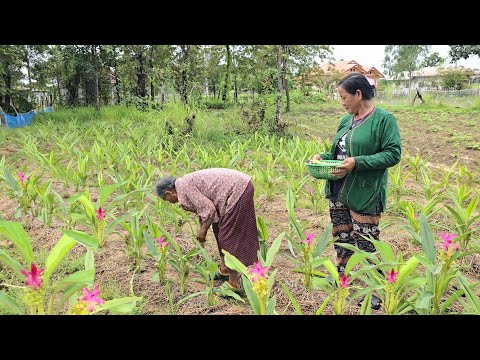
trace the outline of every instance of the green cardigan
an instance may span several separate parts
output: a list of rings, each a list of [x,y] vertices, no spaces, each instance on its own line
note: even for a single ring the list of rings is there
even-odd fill
[[[388,168],[393,166],[400,162],[401,156],[401,137],[395,116],[384,109],[376,108],[373,114],[366,120],[355,128],[351,128],[353,116],[349,114],[343,118],[335,135],[330,152],[321,154],[322,159],[329,160],[333,159],[335,149],[340,138],[346,131],[347,157],[355,157],[355,167],[344,179],[343,185],[339,193],[338,200],[346,206],[354,211],[366,214],[376,213],[377,203],[379,195],[384,209],[386,208],[386,192],[388,180]],[[327,181],[325,188],[325,194],[329,198],[331,181]]]

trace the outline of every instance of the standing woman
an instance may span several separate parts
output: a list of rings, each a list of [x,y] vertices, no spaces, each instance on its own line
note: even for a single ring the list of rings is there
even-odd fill
[[[346,76],[339,82],[337,91],[341,98],[342,104],[349,115],[344,116],[340,123],[337,133],[334,138],[330,152],[314,156],[313,159],[336,160],[343,160],[342,165],[331,175],[344,176],[337,180],[327,180],[324,193],[329,200],[330,217],[333,225],[332,235],[340,238],[335,242],[351,244],[366,252],[376,252],[375,247],[372,242],[364,239],[362,235],[367,237],[371,235],[375,240],[379,240],[379,220],[386,206],[386,191],[388,179],[388,169],[401,161],[401,140],[396,118],[389,112],[373,105],[374,90],[373,81],[360,74],[354,73]],[[340,276],[344,274],[345,266],[353,251],[334,244],[337,255],[337,266]]]
[[[236,291],[241,287],[241,278],[239,273],[225,266],[222,248],[233,255],[246,266],[251,265],[258,260],[257,253],[259,249],[254,202],[254,188],[250,176],[237,170],[220,168],[210,168],[196,171],[178,178],[168,176],[160,179],[156,184],[156,192],[159,197],[171,203],[179,203],[183,209],[195,213],[199,216],[201,225],[197,233],[197,240],[203,244],[208,230],[211,225],[215,236],[220,254],[221,264],[219,273],[215,275],[215,279],[227,280],[213,292],[219,296],[224,289]]]

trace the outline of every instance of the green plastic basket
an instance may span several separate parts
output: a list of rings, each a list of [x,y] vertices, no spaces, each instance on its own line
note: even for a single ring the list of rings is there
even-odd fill
[[[338,166],[342,164],[342,160],[320,160],[320,163],[312,163],[306,162],[307,167],[309,171],[312,176],[318,179],[335,180],[342,178],[344,176],[334,176],[330,173],[335,170]]]

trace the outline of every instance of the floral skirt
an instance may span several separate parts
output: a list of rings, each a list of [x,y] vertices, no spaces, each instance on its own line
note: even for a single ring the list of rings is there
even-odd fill
[[[333,226],[332,233],[333,237],[338,237],[334,245],[338,258],[349,258],[354,252],[336,244],[341,243],[347,243],[353,245],[366,252],[375,252],[376,248],[372,243],[361,236],[371,237],[378,241],[380,232],[378,227],[381,216],[381,213],[375,214],[364,214],[356,212],[348,208],[338,201],[333,202],[329,201],[330,216]]]

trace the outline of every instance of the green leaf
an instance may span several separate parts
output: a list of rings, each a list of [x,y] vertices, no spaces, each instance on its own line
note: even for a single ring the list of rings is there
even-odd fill
[[[275,255],[278,251],[280,247],[281,243],[281,241],[285,235],[285,232],[282,232],[273,242],[270,248],[268,249],[266,257],[266,263],[262,265],[266,266],[270,266],[272,263]]]
[[[458,273],[457,276],[457,280],[460,286],[463,290],[466,297],[468,301],[474,308],[477,312],[477,313],[480,312],[480,302],[477,295],[476,296],[475,292],[470,289],[470,285],[466,277],[465,278],[462,274]]]
[[[330,259],[329,259],[323,263],[324,266],[331,275],[332,273],[332,275],[334,279],[338,279],[339,275],[336,267]]]
[[[290,224],[292,224],[294,229],[297,234],[297,235],[300,240],[301,241],[305,240],[305,235],[301,226],[298,222],[295,217],[289,214],[289,218]]]
[[[370,304],[371,300],[371,292],[368,292],[365,296],[360,309],[360,315],[371,315],[371,308]]]
[[[89,216],[94,216],[95,214],[95,210],[94,205],[88,197],[83,194],[77,199],[83,206],[84,206]]]
[[[77,283],[82,283],[86,285],[92,285],[94,282],[95,271],[96,270],[93,269],[89,270],[84,270],[78,271],[70,275],[58,282],[57,281],[56,287],[57,289]]]
[[[276,295],[275,295],[267,301],[266,312],[267,316],[268,315],[274,314],[275,310],[276,302]]]
[[[239,272],[244,275],[248,278],[249,277],[249,273],[246,266],[242,263],[233,255],[224,249],[222,249],[222,253],[223,252],[225,256],[224,257],[225,265],[229,268]]]
[[[8,295],[2,292],[0,292],[0,303],[13,310],[16,315],[22,315],[23,313],[23,309]]]
[[[122,184],[111,184],[101,188],[100,192],[99,201],[99,205],[101,208],[105,202],[105,201],[115,189],[119,187]]]
[[[316,258],[313,260],[312,260],[310,264],[311,264],[312,269],[313,269],[319,266],[324,263],[324,262],[329,260],[330,259],[325,257],[323,258]],[[301,263],[302,265],[304,264],[302,263]]]
[[[397,283],[401,284],[402,283],[407,279],[409,275],[413,272],[419,263],[419,259],[415,257],[412,256],[407,262],[399,267],[399,273],[397,276]]]
[[[29,267],[33,260],[33,255],[31,243],[28,235],[20,223],[0,220],[0,233],[13,242],[16,247],[20,252],[27,263]]]
[[[330,239],[333,226],[333,225],[334,224],[330,223],[329,224],[322,234],[318,241],[314,254],[315,257],[320,256],[322,255],[328,243],[329,238]]]
[[[77,221],[85,219],[87,217],[83,214],[75,213],[71,213],[70,216],[73,221]]]
[[[317,288],[322,290],[327,293],[329,293],[333,291],[334,289],[332,284],[327,280],[325,278],[313,277],[312,280],[312,284],[313,288]]]
[[[434,265],[436,257],[436,252],[434,247],[435,243],[434,237],[431,231],[427,221],[424,215],[420,213],[420,234],[421,244],[425,255],[428,260]]]
[[[182,251],[179,245],[178,244],[170,234],[163,226],[159,225],[159,229],[162,234],[166,237],[168,241],[174,248],[179,257],[183,255]]]
[[[19,190],[18,184],[16,180],[13,176],[11,172],[9,171],[7,167],[4,167],[3,169],[5,182],[11,187],[14,192],[15,190],[15,192]]]
[[[124,297],[107,301],[106,300],[104,304],[96,308],[97,309],[91,313],[94,314],[103,311],[108,310],[121,313],[130,313],[136,305],[137,301],[141,301],[143,297]]]
[[[74,247],[76,243],[74,239],[73,239],[67,235],[63,235],[50,252],[46,260],[45,266],[46,268],[43,277],[44,284],[44,288],[46,288],[49,280],[53,272],[56,268],[60,262],[70,250]]]
[[[331,298],[332,297],[328,296],[326,298],[321,305],[317,310],[315,314],[318,315],[322,315],[325,308],[329,302]]]
[[[297,251],[297,252],[301,254],[303,250],[302,245],[301,245],[297,242],[291,237],[287,235],[287,239],[289,242],[289,244],[294,246]],[[292,255],[296,256],[295,255],[294,252],[291,249]]]
[[[83,232],[78,231],[74,230],[68,230],[62,229],[62,232],[67,235],[71,238],[79,243],[88,247],[90,247],[96,250],[98,249],[98,239],[95,238]]]
[[[256,293],[254,292],[252,287],[251,282],[248,278],[248,277],[242,275],[242,281],[245,292],[251,306],[253,310],[256,315],[260,314],[260,307]]]
[[[363,296],[373,292],[374,291],[378,291],[376,292],[381,293],[384,288],[384,285],[371,285],[369,286],[358,291],[357,291],[350,296],[350,301],[352,301]]]
[[[419,260],[419,262],[423,264],[423,265],[429,269],[433,266],[434,266],[428,259],[421,255],[417,254],[413,254],[413,258],[414,257]]]
[[[145,230],[143,231],[144,239],[145,243],[150,253],[155,256],[158,252],[157,248],[154,244],[152,236],[148,234],[149,233]]]
[[[231,290],[226,289],[224,290],[223,291],[224,294],[234,298],[237,300],[242,301],[240,302],[245,302],[237,293]]]
[[[84,195],[83,193],[80,193],[73,195],[67,199],[67,203],[71,204],[78,200],[81,196],[85,196]]]
[[[13,258],[9,256],[6,252],[0,249],[0,262],[3,263],[15,271],[16,275],[17,275],[22,279],[24,279],[24,275],[20,272],[23,268],[22,265]]]
[[[394,255],[392,250],[389,244],[387,243],[372,239],[369,239],[374,245],[379,252],[384,263],[385,262],[393,262],[394,260]]]
[[[176,303],[176,306],[179,307],[184,303],[190,299],[201,295],[208,294],[209,291],[205,290],[202,291],[190,294],[186,296],[180,300]]]
[[[448,297],[445,301],[440,307],[440,314],[443,314],[448,307],[454,302],[463,294],[464,294],[464,290],[462,289],[458,289]]]
[[[295,310],[298,315],[303,315],[303,313],[301,309],[293,295],[285,284],[281,281],[279,281],[280,284],[282,288],[287,295]]]
[[[435,295],[431,292],[427,291],[423,293],[422,293],[418,299],[415,305],[415,309],[418,313],[422,315],[426,315],[430,313],[431,309],[431,300],[434,296]]]
[[[269,289],[269,295],[270,293],[270,289],[272,289],[275,279],[275,275],[277,274],[278,270],[278,268],[277,268],[268,276],[267,280],[267,284]]]
[[[350,258],[347,263],[345,267],[345,274],[348,275],[353,267],[358,263],[362,261],[366,258],[366,255],[364,254],[358,253],[354,253]]]
[[[88,270],[94,269],[94,254],[92,249],[91,248],[87,248],[87,251],[85,257],[85,269]]]
[[[62,308],[64,303],[72,296],[82,288],[86,286],[84,282],[77,282],[67,287],[63,292],[62,296],[60,300],[56,306],[56,312],[54,313],[58,313],[61,308]]]
[[[294,217],[294,202],[295,198],[292,190],[290,187],[287,189],[286,198],[286,205],[288,213],[290,216]]]
[[[264,220],[264,219],[259,216],[258,215],[256,220],[257,226],[257,230],[259,237],[265,241],[268,239],[268,229]]]

